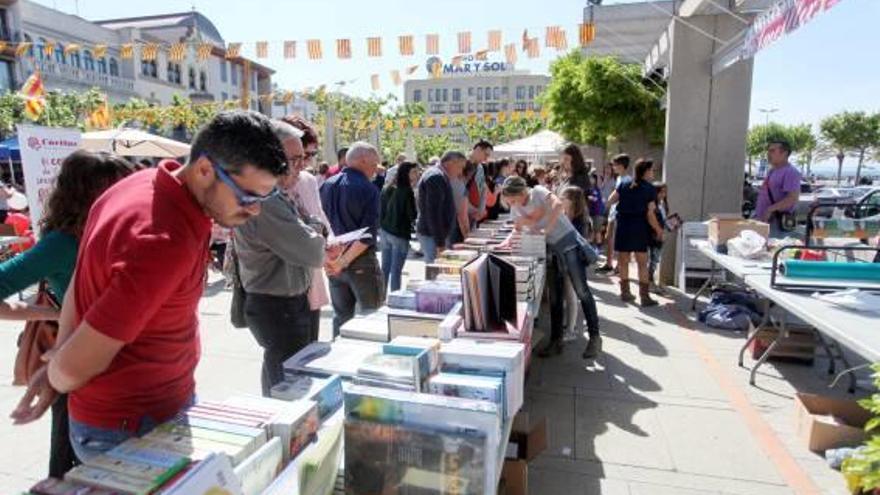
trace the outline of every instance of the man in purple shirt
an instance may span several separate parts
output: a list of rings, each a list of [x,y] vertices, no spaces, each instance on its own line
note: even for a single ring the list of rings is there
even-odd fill
[[[770,223],[770,237],[783,237],[786,233],[781,221],[783,216],[787,213],[793,213],[799,198],[800,190],[801,174],[789,161],[791,150],[790,144],[782,140],[777,140],[769,143],[767,153],[768,161],[771,167],[760,189],[754,215],[755,219]]]

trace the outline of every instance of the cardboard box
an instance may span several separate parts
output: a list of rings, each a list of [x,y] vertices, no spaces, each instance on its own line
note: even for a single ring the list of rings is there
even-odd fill
[[[528,495],[528,466],[526,461],[505,459],[502,469],[502,474],[499,489],[498,491],[499,495]]]
[[[509,441],[508,451],[511,455],[515,451],[515,459],[527,461],[526,462],[530,461],[542,453],[547,447],[547,422],[545,417],[535,421],[531,421],[527,411],[519,411],[514,418]]]
[[[789,327],[787,336],[783,338],[770,354],[769,359],[783,359],[789,361],[796,361],[813,364],[817,342],[814,331],[810,328]],[[752,331],[758,333],[757,337],[752,341],[749,347],[752,359],[757,360],[764,354],[776,337],[777,331],[773,329],[763,327]]]
[[[743,219],[740,214],[712,214],[711,218],[708,222],[708,239],[711,246],[716,247],[722,245],[726,245],[727,240],[736,237],[744,230],[752,230],[766,238],[769,238],[769,224],[749,219]]]
[[[804,440],[811,451],[823,453],[828,449],[849,446],[856,446],[864,441],[866,437],[863,427],[870,418],[870,413],[864,409],[854,400],[848,400],[836,399],[812,394],[798,393],[795,400],[796,418],[796,426],[798,434]]]

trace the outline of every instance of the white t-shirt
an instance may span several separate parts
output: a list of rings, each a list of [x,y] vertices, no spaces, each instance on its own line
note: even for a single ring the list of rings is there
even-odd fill
[[[543,208],[543,215],[541,219],[534,224],[534,229],[545,229],[546,243],[553,244],[560,240],[568,233],[575,230],[567,216],[561,211],[554,225],[550,226],[547,225],[552,215],[552,207],[550,199],[551,192],[543,186],[536,186],[531,189],[526,205],[513,207],[511,211],[515,219],[524,216],[529,216],[535,211]]]

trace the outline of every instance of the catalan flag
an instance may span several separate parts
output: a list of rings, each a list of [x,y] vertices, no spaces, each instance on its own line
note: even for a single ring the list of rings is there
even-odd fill
[[[228,43],[227,47],[226,56],[227,59],[232,59],[240,57],[241,48],[242,44],[237,42],[235,43]]]
[[[308,58],[311,60],[317,60],[322,59],[323,56],[321,42],[319,39],[311,39],[307,41],[307,46]]]
[[[5,52],[9,45],[8,43],[4,41],[0,41],[0,53],[1,55],[4,51]]]
[[[337,51],[337,57],[340,59],[350,59],[352,56],[351,39],[336,39]]]
[[[182,61],[185,57],[186,49],[186,45],[182,43],[174,43],[170,48],[168,54],[169,60],[176,62]]]
[[[55,42],[51,41],[46,41],[43,47],[43,52],[45,56],[45,57],[50,58],[54,55],[55,47]]]
[[[368,37],[367,40],[367,51],[369,57],[382,57],[382,37]]]
[[[134,56],[134,43],[126,43],[121,45],[120,52],[120,57],[123,59],[132,59]]]
[[[33,46],[33,42],[21,42],[17,44],[15,52],[16,57],[21,58],[25,56]]]
[[[488,32],[487,51],[496,52],[501,50],[502,40],[502,32],[499,30],[492,30]]]
[[[96,59],[100,59],[105,57],[108,49],[108,46],[105,44],[96,44],[94,47],[94,56]]]
[[[462,54],[466,54],[471,52],[471,32],[459,32],[457,36],[458,40],[458,53]]]
[[[539,42],[537,37],[529,40],[527,49],[527,53],[529,58],[536,58],[540,57],[540,47]]]
[[[439,55],[439,34],[427,34],[426,37],[426,53],[429,55]]]
[[[65,46],[63,51],[65,56],[70,56],[72,53],[77,52],[81,50],[81,46],[75,43],[71,43]]]
[[[198,45],[197,50],[197,59],[200,61],[204,61],[209,59],[213,50],[213,46],[211,43],[203,42]]]
[[[398,86],[402,83],[401,75],[399,70],[392,70],[391,73],[391,77],[394,84]]]
[[[589,23],[579,24],[579,39],[581,47],[585,47],[595,39],[596,32],[594,23]]]
[[[45,92],[39,71],[35,71],[25,82],[22,87],[20,92],[25,98],[24,115],[33,121],[37,121],[45,109],[45,102],[44,100]]]
[[[371,86],[373,91],[378,91],[380,88],[380,83],[379,76],[378,74],[374,74],[372,75],[371,76]]]
[[[414,53],[414,40],[412,35],[405,35],[398,37],[400,54],[404,56],[412,56]]]
[[[564,28],[560,28],[558,35],[557,33],[556,47],[558,51],[567,50],[568,46],[567,32]]]
[[[256,58],[264,59],[268,57],[268,41],[257,41],[255,45]]]
[[[88,123],[91,128],[98,129],[105,129],[110,127],[111,121],[111,116],[109,107],[106,98],[100,106],[93,111],[88,118]]]
[[[143,61],[156,61],[158,54],[158,44],[154,43],[147,43],[142,48],[141,57]]]
[[[505,46],[505,55],[507,64],[511,64],[512,65],[516,64],[517,60],[517,48],[515,43],[510,43]]]
[[[545,46],[549,48],[558,48],[561,28],[560,26],[550,26],[546,28],[545,41]]]
[[[284,42],[284,59],[292,59],[296,58],[296,41],[290,40]]]

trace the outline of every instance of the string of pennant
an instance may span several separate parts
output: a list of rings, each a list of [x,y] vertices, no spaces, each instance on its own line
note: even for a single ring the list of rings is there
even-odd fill
[[[161,52],[166,52],[170,61],[183,62],[194,50],[197,61],[205,61],[210,57],[215,47],[212,43],[192,41],[169,44],[162,44],[154,42],[131,42],[118,45],[119,55],[122,59],[133,59],[139,48],[141,61],[155,61]],[[455,45],[458,55],[475,53],[479,57],[494,52],[503,52],[508,63],[515,63],[517,58],[517,43],[502,44],[502,30],[487,31],[486,48],[474,51],[472,31],[457,32]],[[544,47],[562,51],[568,49],[568,34],[564,26],[547,26],[544,35],[545,42]],[[523,31],[520,49],[530,58],[540,58],[541,50],[539,36],[531,36],[527,28]],[[64,54],[68,56],[86,49],[91,49],[97,59],[103,58],[107,53],[109,46],[105,44],[84,45],[77,43],[62,44]],[[16,57],[23,58],[32,56],[34,45],[32,41],[10,42],[0,41],[0,52],[12,50]],[[323,39],[307,39],[305,43],[306,50],[305,59],[313,61],[325,59]],[[414,56],[416,47],[416,37],[412,35],[399,35],[397,39],[397,52],[402,56]],[[594,22],[578,24],[577,28],[579,45],[583,47],[588,45],[595,39],[596,31]],[[366,54],[368,58],[384,57],[384,37],[367,37],[366,42]],[[353,56],[353,44],[350,38],[335,39],[335,55],[339,60],[350,60]],[[424,35],[425,54],[430,55],[440,55],[440,34],[433,33]],[[298,59],[298,40],[285,40],[280,42],[284,59]],[[254,41],[253,46],[256,59],[270,58],[270,48],[278,42]],[[245,44],[241,42],[231,42],[225,46],[225,59],[240,59]],[[47,41],[39,45],[45,56],[52,57],[59,45],[57,41]]]

